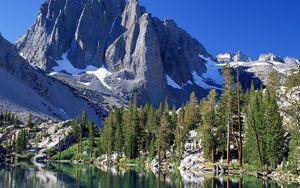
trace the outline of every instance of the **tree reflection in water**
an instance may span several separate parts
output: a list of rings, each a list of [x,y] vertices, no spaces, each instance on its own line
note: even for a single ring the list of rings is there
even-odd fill
[[[48,165],[44,168],[37,167],[31,164],[24,163],[20,163],[15,165],[2,165],[0,168],[0,188],[7,188],[71,188],[75,187],[92,188],[107,188],[105,187],[114,188],[127,188],[131,187],[138,188],[193,188],[197,187],[204,188],[221,188],[225,187],[240,188],[259,188],[261,187],[276,188],[282,187],[269,179],[268,181],[249,176],[239,177],[213,177],[209,175],[198,176],[191,173],[183,174],[179,172],[168,175],[161,173],[154,174],[150,171],[146,171],[141,169],[131,169],[127,171],[113,168],[109,169],[106,168],[102,169],[89,165],[52,164]],[[297,186],[283,185],[285,187],[295,187]]]

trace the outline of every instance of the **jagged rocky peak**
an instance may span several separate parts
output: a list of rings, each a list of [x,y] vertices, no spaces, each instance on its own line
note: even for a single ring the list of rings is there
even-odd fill
[[[235,62],[251,62],[252,61],[251,58],[240,51],[239,51],[234,55],[233,60]]]
[[[220,62],[232,62],[233,60],[233,58],[235,54],[231,52],[225,52],[227,53],[222,53],[217,55],[216,57],[219,63]]]
[[[52,67],[56,66],[56,60],[60,60],[64,53],[68,52],[67,57],[74,66],[78,68],[84,68],[88,65],[100,66],[104,58],[105,50],[108,44],[106,43],[116,17],[121,13],[125,6],[125,0],[71,0],[48,0],[41,7],[37,18],[34,24],[24,36],[17,42],[17,46],[24,55],[28,60],[42,69],[47,71],[51,71]]]
[[[230,52],[222,53],[216,56],[218,61],[221,62],[248,62],[252,61],[251,58],[240,51],[236,52]]]
[[[272,53],[267,53],[269,54],[261,54],[258,60],[258,61],[271,62],[282,62],[283,64],[284,60],[282,58]]]
[[[146,12],[146,9],[144,7],[140,6],[138,0],[129,0],[123,12],[122,16],[122,20],[121,25],[125,27],[126,28],[128,28],[137,22],[138,22],[139,18]]]

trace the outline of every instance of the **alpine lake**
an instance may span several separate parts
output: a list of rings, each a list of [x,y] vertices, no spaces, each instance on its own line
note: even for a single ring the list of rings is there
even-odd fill
[[[242,188],[289,188],[300,187],[299,185],[284,183],[279,183],[269,180],[260,179],[253,176],[224,176],[214,177],[213,175],[207,174],[200,176],[195,176],[191,174],[182,174],[178,171],[168,175],[160,173],[155,175],[152,171],[147,171],[143,169],[136,168],[128,169],[101,169],[92,165],[84,164],[77,164],[55,163],[40,165],[36,165],[26,162],[21,162],[16,164],[4,164],[0,165],[0,188],[185,188],[183,187],[190,188],[219,188],[223,187]]]

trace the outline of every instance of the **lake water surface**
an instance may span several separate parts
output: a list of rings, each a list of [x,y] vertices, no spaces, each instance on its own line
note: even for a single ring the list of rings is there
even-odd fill
[[[100,169],[90,165],[51,164],[43,167],[35,167],[34,165],[26,163],[21,163],[14,165],[0,165],[0,188],[99,188],[148,188],[181,188],[185,187],[190,188],[194,188],[198,187],[202,188],[221,188],[225,187],[240,188],[260,188],[264,187],[268,188],[295,187],[300,187],[299,185],[278,184],[273,181],[268,181],[249,176],[239,177],[214,177],[207,175],[204,177],[185,175],[183,179],[179,172],[171,175],[156,174],[142,170],[118,170],[114,169],[106,170]]]

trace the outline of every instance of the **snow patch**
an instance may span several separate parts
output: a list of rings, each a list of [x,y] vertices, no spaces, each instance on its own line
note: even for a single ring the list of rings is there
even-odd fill
[[[269,63],[272,63],[274,65],[282,65],[286,63],[276,61],[272,61]]]
[[[111,75],[113,73],[109,72],[102,64],[102,67],[96,70],[92,71],[88,71],[85,73],[90,74],[94,74],[101,82],[104,86],[110,90],[112,90],[112,89],[105,81],[105,79],[106,77]]]
[[[67,113],[63,110],[65,109],[60,108],[59,109],[63,114],[67,115]]]
[[[193,71],[192,73],[195,84],[196,84],[201,87],[205,89],[216,89],[220,90],[221,88],[215,86],[209,85],[204,81],[206,79],[204,79],[200,76],[199,76],[197,72]]]
[[[265,62],[256,62],[252,64],[254,65],[252,66],[264,66],[271,65],[269,63]]]
[[[48,74],[48,75],[52,76],[58,73],[59,72],[52,72]]]
[[[193,85],[192,81],[190,80],[188,80],[186,84]]]
[[[96,66],[88,65],[85,69],[81,69],[75,68],[67,58],[67,57],[69,50],[67,52],[62,55],[62,60],[58,60],[56,61],[58,65],[54,67],[53,68],[53,72],[52,72],[48,75],[54,75],[58,72],[65,71],[70,74],[74,76],[78,75],[82,73],[92,74],[96,76],[101,82],[105,87],[111,90],[112,89],[105,81],[105,79],[106,77],[111,75],[111,71],[110,73],[103,65],[101,68],[94,67]],[[91,84],[89,83],[85,83],[82,82],[80,83],[88,86]]]
[[[89,86],[90,86],[91,82],[83,82],[78,81],[76,82],[84,85]]]
[[[223,85],[223,77],[221,73],[221,69],[222,67],[217,64],[209,58],[205,58],[204,56],[200,55],[198,56],[206,61],[206,72],[202,74],[202,77],[207,80],[211,80],[217,84],[219,85]]]
[[[182,87],[177,84],[173,79],[170,79],[172,78],[167,75],[166,76],[167,82],[168,85],[176,89],[182,89]]]
[[[75,68],[67,58],[68,52],[70,51],[68,51],[62,55],[62,60],[57,60],[56,62],[58,65],[54,67],[53,68],[53,73],[52,71],[49,75],[52,74],[54,74],[54,72],[59,72],[64,71],[72,75],[78,75],[85,72],[89,71],[93,71],[97,70],[97,67],[89,65],[84,69]]]
[[[25,53],[19,53],[20,56],[26,60],[27,60],[27,59],[24,54]]]

